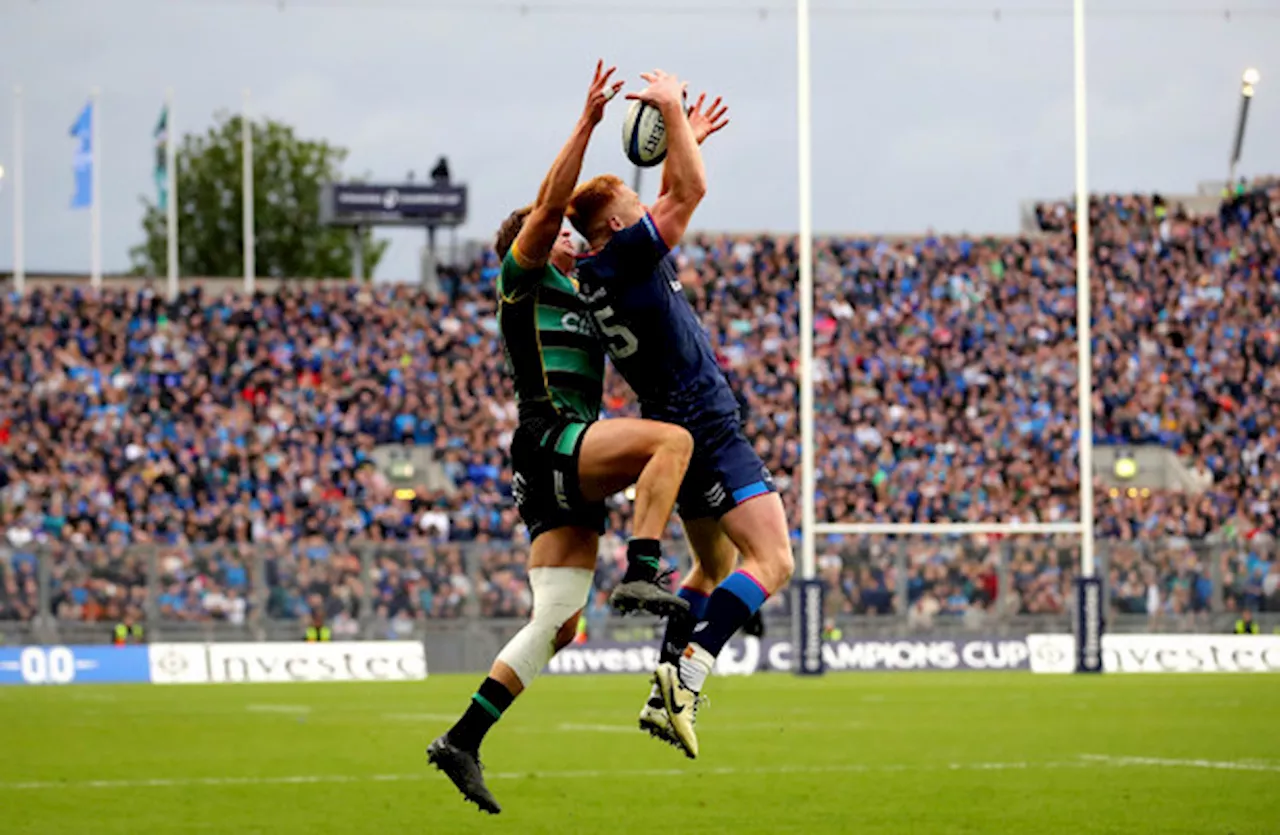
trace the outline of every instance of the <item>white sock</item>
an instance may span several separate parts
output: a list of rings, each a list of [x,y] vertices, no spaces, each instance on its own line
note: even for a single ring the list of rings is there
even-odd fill
[[[679,664],[679,674],[681,682],[689,689],[700,694],[707,677],[714,667],[715,657],[709,652],[696,643],[691,643],[681,657]]]

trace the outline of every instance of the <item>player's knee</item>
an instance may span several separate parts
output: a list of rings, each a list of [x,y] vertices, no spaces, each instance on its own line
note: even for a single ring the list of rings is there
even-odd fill
[[[665,425],[659,444],[661,448],[673,456],[686,463],[691,459],[694,449],[694,440],[691,434],[682,427],[674,425]]]
[[[511,668],[524,686],[528,686],[557,651],[572,641],[578,616],[585,604],[590,591],[593,573],[590,569],[569,568],[535,567],[529,570],[531,588],[533,593],[533,611],[530,621],[507,644],[499,654],[498,659]]]

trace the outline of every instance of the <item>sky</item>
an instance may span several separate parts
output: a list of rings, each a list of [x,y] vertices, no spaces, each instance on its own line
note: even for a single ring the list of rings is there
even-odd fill
[[[345,174],[397,181],[413,169],[421,179],[442,153],[470,192],[470,218],[460,236],[487,239],[506,212],[529,201],[580,111],[596,57],[614,63],[634,90],[641,71],[660,66],[727,100],[732,124],[704,146],[710,189],[693,225],[698,229],[795,231],[798,223],[795,18],[789,0],[656,0],[648,5],[606,0],[0,0],[0,166],[0,271],[13,265],[13,85],[25,90],[25,266],[32,271],[89,271],[89,213],[71,210],[73,141],[67,133],[92,87],[99,88],[103,265],[108,273],[129,268],[128,250],[141,240],[142,197],[154,198],[152,132],[167,88],[174,88],[174,129],[204,132],[218,111],[237,111],[249,89],[252,115],[271,117],[350,149]],[[1074,188],[1072,20],[1065,0],[882,0],[812,0],[813,212],[818,232],[1016,232],[1022,200],[1070,195]],[[1199,181],[1225,178],[1244,67],[1261,70],[1239,173],[1280,173],[1280,0],[1224,1],[1235,13],[1225,20],[1221,0],[1091,0],[1087,34],[1089,177],[1092,190],[1191,192]],[[583,176],[610,171],[631,177],[619,139],[624,106],[619,98],[596,131]],[[425,232],[384,229],[393,246],[376,273],[379,280],[414,279]],[[658,184],[654,171],[642,189],[650,199]]]

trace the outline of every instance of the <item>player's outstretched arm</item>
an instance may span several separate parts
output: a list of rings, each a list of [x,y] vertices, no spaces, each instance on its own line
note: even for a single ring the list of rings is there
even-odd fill
[[[667,156],[664,167],[664,174],[669,186],[667,193],[655,203],[651,213],[658,232],[668,247],[675,247],[682,238],[694,212],[706,191],[705,171],[693,130],[683,110],[684,83],[674,76],[657,70],[641,76],[650,84],[645,90],[627,97],[649,102],[661,111],[667,131]]]
[[[729,123],[727,116],[727,105],[722,104],[722,98],[717,96],[709,107],[704,108],[706,93],[701,93],[688,114],[689,123],[693,129],[696,142],[700,145],[711,135],[719,131]],[[668,171],[665,165],[663,169],[659,200],[669,191]]]
[[[602,61],[598,61],[582,114],[575,125],[573,132],[553,163],[542,183],[533,208],[516,239],[515,248],[522,266],[526,268],[540,266],[546,263],[560,231],[564,214],[576,185],[589,139],[595,127],[602,119],[605,107],[624,84],[620,81],[610,84],[610,78],[617,67],[604,68]]]

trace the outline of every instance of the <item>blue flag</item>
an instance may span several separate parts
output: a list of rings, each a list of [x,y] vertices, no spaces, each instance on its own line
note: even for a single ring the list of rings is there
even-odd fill
[[[92,146],[93,132],[92,126],[93,116],[93,104],[91,100],[86,104],[70,130],[71,137],[77,140],[73,166],[75,189],[71,202],[71,208],[87,208],[93,204],[92,174],[93,162]]]

